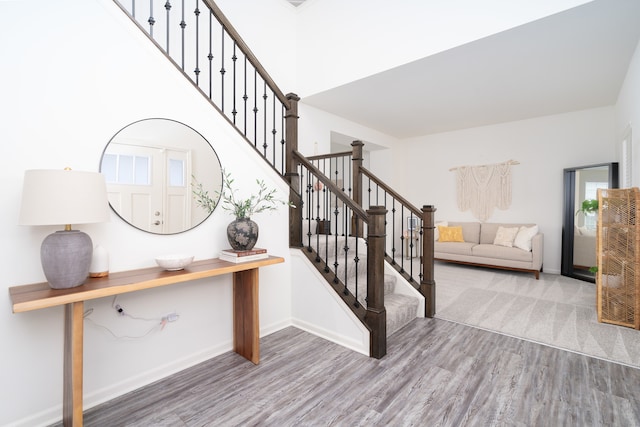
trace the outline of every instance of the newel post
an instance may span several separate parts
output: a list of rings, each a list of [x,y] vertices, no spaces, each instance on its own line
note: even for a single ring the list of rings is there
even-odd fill
[[[367,311],[364,320],[371,330],[370,343],[370,357],[381,359],[386,353],[387,342],[386,337],[386,312],[384,300],[384,258],[386,237],[385,222],[387,210],[382,206],[371,206],[367,212],[369,219],[367,238]]]
[[[364,144],[361,140],[356,140],[351,143],[352,149],[352,200],[361,207],[362,205],[362,177],[361,168],[363,161],[363,148]],[[354,215],[352,217],[352,230],[351,234],[354,235],[358,232],[357,237],[363,237],[363,226],[362,219]]]
[[[422,209],[422,246],[422,264],[423,272],[419,290],[425,298],[425,316],[431,318],[435,316],[436,298],[436,284],[434,278],[434,231],[435,227],[434,216],[436,209],[433,205],[424,205]]]
[[[297,208],[289,207],[289,245],[292,247],[302,247],[302,204],[300,184],[300,178],[298,172],[298,163],[293,155],[294,151],[298,151],[298,102],[300,99],[296,94],[290,93],[286,95],[290,103],[290,107],[285,114],[285,167],[284,176],[290,187],[289,201]]]

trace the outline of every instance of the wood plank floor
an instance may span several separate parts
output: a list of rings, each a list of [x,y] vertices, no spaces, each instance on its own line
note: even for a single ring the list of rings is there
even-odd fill
[[[382,360],[371,359],[292,327],[280,331],[261,339],[261,364],[255,366],[234,353],[228,353],[87,411],[85,417],[85,426],[623,426],[640,426],[640,370],[438,319],[417,319],[389,338],[388,353]]]

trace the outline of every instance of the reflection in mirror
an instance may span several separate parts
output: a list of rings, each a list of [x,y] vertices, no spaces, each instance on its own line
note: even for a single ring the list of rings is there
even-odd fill
[[[618,188],[618,163],[608,163],[564,169],[564,216],[562,246],[562,264],[561,271],[563,275],[593,282],[595,281],[595,274],[591,269],[597,266],[596,247],[596,237],[598,206],[597,197],[597,189],[602,188]]]
[[[105,176],[110,204],[113,210],[124,220],[135,227],[155,234],[172,234],[186,231],[200,224],[210,215],[217,204],[222,188],[222,169],[217,155],[207,140],[191,127],[173,120],[156,118],[137,121],[123,128],[108,143],[102,155],[100,170]]]

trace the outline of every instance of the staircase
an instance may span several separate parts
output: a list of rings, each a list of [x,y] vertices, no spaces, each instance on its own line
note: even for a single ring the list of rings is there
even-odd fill
[[[401,293],[399,288],[402,284],[397,282],[404,280],[397,275],[389,265],[385,265],[384,283],[384,298],[386,313],[386,336],[388,337],[417,317],[421,299],[417,295],[408,295],[405,289],[405,293]],[[358,286],[367,289],[367,270],[363,268],[359,269],[355,263],[339,264],[338,269],[330,268],[334,275],[338,277],[345,277],[346,287],[352,295],[357,295],[356,299],[363,308],[367,308],[367,293],[359,291]],[[355,244],[355,237],[339,238],[341,245],[330,244],[330,238],[320,239],[319,252],[328,254],[328,259],[335,258],[337,250],[344,253],[347,246],[346,257],[352,259],[356,257],[355,246],[359,247],[356,254],[363,266],[367,264],[367,251],[361,248],[366,248],[366,242],[360,238],[360,244]]]
[[[418,316],[433,316],[435,304],[435,283],[433,279],[433,206],[425,206],[421,209],[414,207],[362,166],[362,142],[355,141],[353,152],[307,158],[298,152],[297,109],[298,97],[294,94],[283,94],[233,27],[212,0],[195,0],[195,6],[168,0],[127,1],[127,5],[114,1],[211,104],[252,145],[255,150],[290,186],[290,199],[297,208],[290,208],[290,246],[301,250],[370,332],[370,356],[380,358],[386,354],[386,338]],[[369,199],[364,201],[365,188]]]

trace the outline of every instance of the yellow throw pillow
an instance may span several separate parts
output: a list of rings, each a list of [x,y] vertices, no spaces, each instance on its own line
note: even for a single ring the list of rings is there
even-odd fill
[[[450,226],[452,227],[444,226],[438,226],[439,236],[438,242],[464,242],[464,240],[461,226]]]

